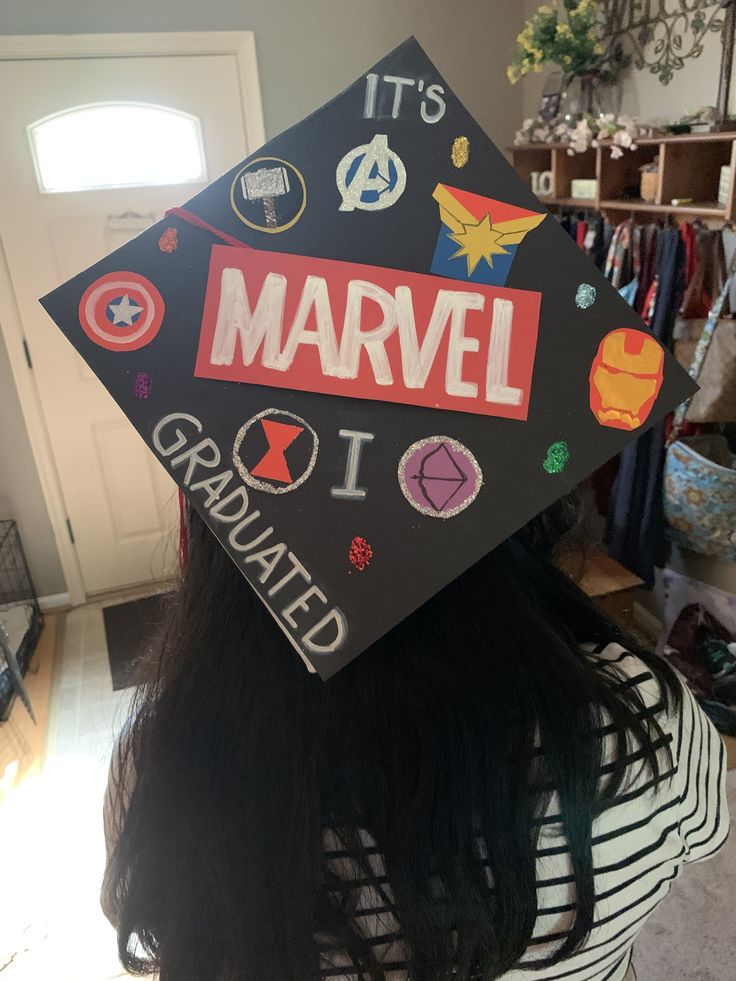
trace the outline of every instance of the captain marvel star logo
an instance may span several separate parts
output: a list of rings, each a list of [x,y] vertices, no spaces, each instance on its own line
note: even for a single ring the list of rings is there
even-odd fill
[[[157,334],[163,320],[164,310],[163,300],[158,290],[148,279],[133,272],[116,272],[107,274],[94,281],[85,292],[79,304],[79,318],[82,329],[93,342],[110,351],[137,350],[150,343]]]
[[[519,247],[529,233],[534,231],[543,221],[546,216],[510,204],[439,183],[432,194],[438,205],[442,224],[431,268],[435,274],[487,285],[505,286]]]
[[[398,471],[401,489],[409,503],[421,513],[431,517],[450,518],[465,510],[475,499],[483,483],[482,472],[472,453],[458,441],[446,436],[437,436],[421,440],[411,445],[401,458]]]

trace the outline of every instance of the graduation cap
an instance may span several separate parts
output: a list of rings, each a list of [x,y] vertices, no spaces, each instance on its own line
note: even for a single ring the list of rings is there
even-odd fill
[[[410,38],[317,112],[277,137],[141,235],[46,296],[41,303],[111,394],[226,550],[311,670],[326,680],[457,576],[694,392],[692,381],[546,210],[464,108],[417,42]]]

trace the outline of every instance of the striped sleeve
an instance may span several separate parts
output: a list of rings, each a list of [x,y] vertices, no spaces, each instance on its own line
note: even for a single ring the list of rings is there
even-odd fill
[[[674,740],[673,751],[676,756],[677,773],[672,789],[679,799],[678,820],[678,832],[683,848],[683,863],[688,864],[703,861],[715,855],[727,840],[729,832],[729,816],[726,792],[726,753],[724,744],[717,731],[699,705],[687,685],[683,683],[684,692],[682,709]]]

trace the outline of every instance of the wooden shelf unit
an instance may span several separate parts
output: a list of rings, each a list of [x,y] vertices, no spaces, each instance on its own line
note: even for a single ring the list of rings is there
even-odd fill
[[[637,150],[624,150],[621,158],[614,160],[611,156],[611,144],[606,142],[581,154],[569,155],[567,144],[531,144],[509,148],[514,167],[523,180],[530,184],[533,171],[552,171],[553,194],[539,199],[551,207],[595,208],[615,223],[627,215],[648,214],[693,217],[722,222],[736,220],[736,132],[725,132],[646,138],[637,141]],[[660,160],[656,200],[648,203],[636,197],[640,184],[640,167],[653,161],[658,154]],[[572,199],[571,181],[578,178],[597,179],[598,193],[596,199]],[[725,164],[733,167],[729,200],[724,208],[716,201],[721,169]],[[691,198],[693,203],[672,206],[672,199]]]

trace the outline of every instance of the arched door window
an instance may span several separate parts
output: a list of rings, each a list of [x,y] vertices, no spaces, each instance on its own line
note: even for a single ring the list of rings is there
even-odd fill
[[[130,103],[101,103],[71,108],[40,120],[27,127],[40,190],[44,192],[68,192],[107,188],[178,184],[206,181],[206,169],[200,122],[197,116],[162,106]]]

